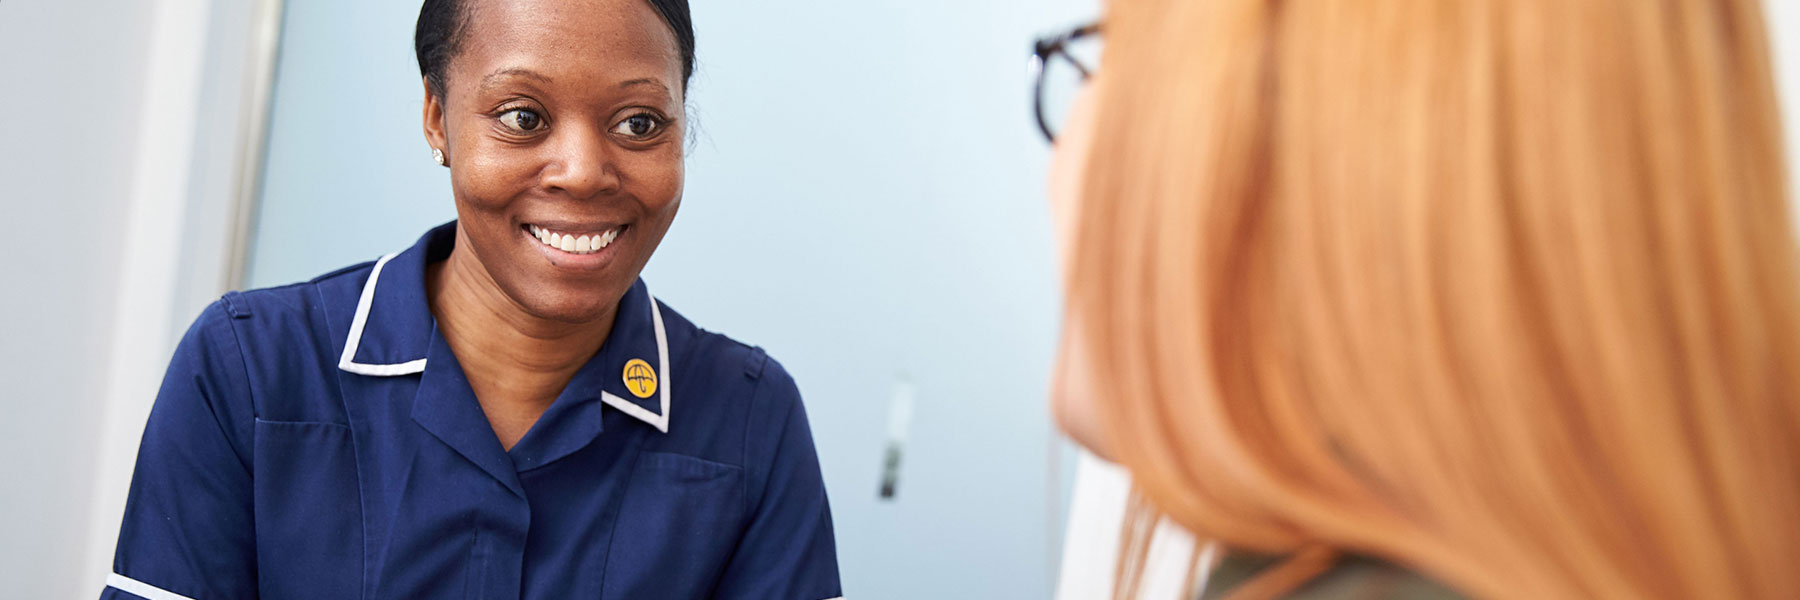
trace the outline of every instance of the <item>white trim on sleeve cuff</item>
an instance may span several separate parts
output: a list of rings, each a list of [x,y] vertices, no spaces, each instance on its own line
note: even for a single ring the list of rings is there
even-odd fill
[[[106,585],[149,600],[194,600],[194,599],[161,589],[116,573],[107,576]]]

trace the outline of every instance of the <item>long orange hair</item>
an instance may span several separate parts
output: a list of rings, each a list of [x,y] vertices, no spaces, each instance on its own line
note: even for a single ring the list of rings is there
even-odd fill
[[[1240,550],[1287,554],[1318,547],[1391,559],[1475,596],[1537,598],[1800,598],[1800,297],[1767,35],[1756,0],[1111,0],[1069,276],[1067,309],[1085,337],[1108,438],[1154,508],[1200,535]]]

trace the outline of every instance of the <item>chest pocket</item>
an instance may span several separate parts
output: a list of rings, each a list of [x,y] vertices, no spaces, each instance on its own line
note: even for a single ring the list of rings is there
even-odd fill
[[[642,452],[618,515],[607,563],[603,597],[610,599],[651,598],[707,598],[742,535],[747,508],[742,468],[679,454]]]
[[[363,535],[354,446],[348,426],[331,423],[263,421],[255,421],[253,485],[259,585],[262,598],[357,598],[360,594]]]

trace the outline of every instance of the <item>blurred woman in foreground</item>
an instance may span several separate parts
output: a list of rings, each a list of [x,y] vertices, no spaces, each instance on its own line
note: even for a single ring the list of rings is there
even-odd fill
[[[1148,507],[1227,549],[1206,597],[1386,596],[1421,580],[1476,598],[1800,598],[1800,591],[1800,302],[1776,101],[1762,11],[1756,0],[1392,0],[1380,1],[1112,0],[1104,22],[1105,56],[1059,138],[1052,193],[1066,248],[1067,328],[1054,405],[1065,430],[1130,470]],[[1129,596],[1143,530],[1128,526],[1118,595]]]

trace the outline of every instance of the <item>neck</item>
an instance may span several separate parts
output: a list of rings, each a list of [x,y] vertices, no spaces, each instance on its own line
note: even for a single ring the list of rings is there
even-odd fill
[[[580,368],[600,349],[613,324],[613,311],[591,322],[575,324],[541,318],[530,314],[505,294],[470,251],[459,230],[457,245],[447,260],[427,267],[428,299],[439,330],[454,352],[484,409],[494,402],[547,408]]]

